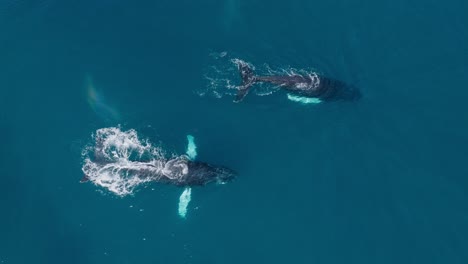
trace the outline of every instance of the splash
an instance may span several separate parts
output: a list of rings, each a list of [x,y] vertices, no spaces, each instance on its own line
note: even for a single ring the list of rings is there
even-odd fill
[[[136,187],[154,180],[164,174],[164,169],[167,169],[162,149],[152,145],[149,141],[140,139],[136,131],[132,129],[123,132],[119,127],[106,128],[98,129],[93,136],[93,144],[87,147],[83,150],[82,155],[84,160],[82,170],[89,181],[98,186],[102,187],[119,196],[124,196],[132,194]]]
[[[140,139],[136,131],[132,129],[123,132],[119,127],[106,128],[98,129],[92,137],[93,143],[85,148],[82,153],[84,160],[82,170],[85,176],[84,180],[89,180],[94,184],[103,188],[121,197],[133,194],[135,189],[139,186],[154,181],[177,181],[188,173],[187,159],[194,160],[197,154],[194,137],[190,135],[187,136],[188,143],[187,150],[187,156],[174,156],[170,159],[166,159],[164,153],[161,148],[154,146],[147,140]],[[178,213],[180,217],[186,218],[187,210],[189,204],[191,200],[191,188],[187,187],[179,198]]]
[[[234,177],[235,173],[227,168],[194,161],[197,154],[194,136],[188,135],[187,155],[179,155],[172,154],[170,158],[166,158],[165,152],[159,147],[152,145],[149,141],[140,138],[135,130],[122,131],[119,126],[99,129],[92,135],[93,141],[89,146],[85,147],[82,153],[83,159],[82,169],[84,176],[81,182],[89,181],[94,184],[107,190],[120,197],[133,194],[137,187],[151,182],[155,182],[186,186],[201,185],[211,182],[223,184]],[[191,200],[191,187],[186,187],[179,199],[178,213],[184,219],[187,213],[187,208]],[[188,171],[193,170],[191,175]]]
[[[241,87],[241,83],[240,76],[237,65],[240,63],[249,65],[253,69],[255,69],[254,65],[249,62],[236,58],[230,57],[226,51],[218,53],[211,53],[210,56],[213,60],[213,64],[207,69],[204,76],[207,82],[206,88],[196,92],[201,96],[209,96],[217,98],[222,98],[226,97],[233,98]],[[278,88],[270,85],[266,85],[259,83],[255,85],[253,93],[258,96],[270,95],[279,89]],[[266,72],[262,69],[258,69],[258,73]]]
[[[205,89],[197,92],[201,96],[211,96],[217,98],[227,97],[232,98],[237,94],[238,90],[242,88],[240,76],[238,69],[238,65],[246,65],[255,71],[255,75],[262,76],[276,75],[299,76],[304,76],[311,79],[314,87],[319,85],[318,73],[312,69],[298,69],[288,66],[287,67],[273,68],[267,64],[256,67],[250,62],[237,58],[229,56],[227,52],[224,51],[219,53],[211,53],[210,56],[213,60],[213,64],[206,70],[205,77],[207,84]],[[258,96],[264,96],[271,95],[280,90],[281,86],[264,83],[256,83],[249,93]],[[306,84],[297,84],[301,86]]]

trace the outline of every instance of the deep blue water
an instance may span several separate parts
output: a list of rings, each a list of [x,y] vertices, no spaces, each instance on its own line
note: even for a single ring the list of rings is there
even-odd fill
[[[32,0],[0,0],[0,117],[2,144],[0,155],[1,180],[0,189],[0,263],[379,263],[468,263],[468,147],[468,119],[466,101],[468,97],[467,2],[461,0],[441,1],[267,1],[251,0],[161,1],[87,0],[76,1]],[[177,201],[182,189],[172,186],[150,185],[137,191],[134,196],[120,198],[91,184],[80,184],[82,160],[81,152],[96,129],[120,125],[124,129],[134,128],[141,135],[178,152],[184,152],[186,134],[193,134],[197,142],[200,160],[228,166],[240,172],[236,181],[222,186],[213,185],[194,189],[187,219],[183,220],[177,216]],[[212,64],[220,64],[210,54],[221,52],[259,65],[268,64],[275,67],[312,68],[359,87],[364,97],[359,102],[342,102],[305,106],[290,102],[281,91],[268,96],[249,95],[241,104],[234,104],[231,97],[199,96],[198,92],[207,88],[206,75]],[[93,104],[86,87],[88,76],[100,93],[99,105]]]

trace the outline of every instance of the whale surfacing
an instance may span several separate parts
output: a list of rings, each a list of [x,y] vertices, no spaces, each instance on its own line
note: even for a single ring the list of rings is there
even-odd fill
[[[184,191],[179,200],[179,215],[184,218],[187,212],[187,207],[191,199],[191,188],[195,186],[203,186],[209,184],[223,184],[235,179],[236,172],[228,168],[196,160],[197,153],[194,138],[191,134],[187,136],[188,144],[186,154],[167,157],[161,148],[153,145],[147,140],[141,140],[134,129],[123,131],[118,127],[98,129],[93,136],[94,142],[86,147],[83,152],[84,161],[82,166],[83,176],[80,182],[89,182],[95,185],[102,187],[115,194],[122,197],[133,194],[134,189],[139,186],[153,183],[168,184],[183,187]]]
[[[287,91],[292,94],[293,101],[306,102],[310,102],[306,98],[314,98],[319,100],[312,101],[314,102],[346,100],[344,101],[353,101],[359,99],[361,95],[360,91],[356,88],[339,81],[314,73],[310,73],[305,75],[297,74],[260,76],[255,74],[252,66],[242,60],[236,59],[232,61],[237,65],[242,82],[235,97],[234,102],[241,102],[256,83],[269,83],[277,86]],[[301,97],[305,97],[303,99],[297,100]]]

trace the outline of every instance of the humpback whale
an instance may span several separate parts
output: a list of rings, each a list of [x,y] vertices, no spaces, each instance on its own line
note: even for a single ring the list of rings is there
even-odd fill
[[[215,183],[224,184],[232,180],[236,174],[233,170],[222,166],[218,166],[198,161],[193,161],[186,155],[182,155],[165,161],[160,161],[156,164],[147,163],[147,164],[142,163],[136,168],[124,168],[120,170],[120,173],[124,174],[128,177],[135,176],[145,182],[154,182],[173,185],[183,187],[203,186],[210,183]],[[85,173],[80,181],[82,183],[90,181],[90,177]],[[103,167],[110,164],[101,163]]]
[[[212,183],[225,184],[235,178],[236,172],[226,167],[211,164],[196,160],[197,153],[193,135],[187,135],[188,144],[186,153],[182,155],[175,155],[167,159],[160,148],[152,146],[150,142],[139,139],[135,130],[123,131],[118,128],[104,128],[98,130],[94,136],[95,140],[94,144],[87,147],[83,152],[85,158],[82,170],[84,175],[80,182],[91,182],[96,185],[103,187],[120,196],[132,194],[134,188],[139,185],[153,182],[173,185],[185,188],[179,200],[179,215],[185,219],[188,204],[191,199],[191,187],[202,186]]]
[[[207,163],[195,160],[197,154],[193,136],[189,135],[187,136],[189,143],[186,155],[177,156],[170,159],[160,159],[151,161],[134,161],[136,166],[131,166],[120,168],[119,173],[129,178],[134,176],[146,182],[156,182],[166,184],[170,184],[183,187],[203,186],[210,183],[215,183],[224,184],[234,179],[236,172],[226,167],[214,165]],[[103,168],[108,167],[114,161],[110,161],[103,156],[103,143],[97,139],[94,151],[94,158],[93,162]],[[91,177],[85,173],[80,181],[82,183],[91,180]]]
[[[238,59],[233,61],[237,66],[241,77],[242,83],[235,98],[234,102],[241,102],[246,95],[251,87],[257,83],[269,83],[277,86],[289,92],[288,98],[294,101],[305,102],[313,102],[317,103],[323,101],[335,101],[342,100],[351,101],[359,99],[361,95],[360,91],[356,88],[340,81],[323,76],[316,73],[312,73],[305,75],[296,74],[284,75],[275,75],[263,76],[255,75],[253,69],[248,63]]]

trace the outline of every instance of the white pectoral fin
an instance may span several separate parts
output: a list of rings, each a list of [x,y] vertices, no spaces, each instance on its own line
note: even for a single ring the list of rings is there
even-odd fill
[[[288,93],[287,95],[288,99],[292,101],[297,102],[304,104],[317,104],[323,102],[318,98],[314,98],[304,97],[293,95],[292,95]]]
[[[178,213],[180,217],[185,218],[186,218],[188,204],[190,203],[191,199],[191,188],[189,187],[187,187],[182,193],[179,199]]]
[[[186,153],[188,157],[192,160],[194,160],[196,158],[197,154],[196,148],[197,148],[194,141],[194,137],[191,135],[187,135],[188,144]]]
[[[178,211],[179,216],[183,218],[186,218],[187,210],[187,208],[191,200],[191,189],[190,187],[186,187],[180,196],[179,200]],[[194,137],[191,135],[187,135],[188,144],[187,147],[186,153],[189,158],[189,159],[193,160],[196,158],[197,154],[196,148],[197,148],[194,141]]]

